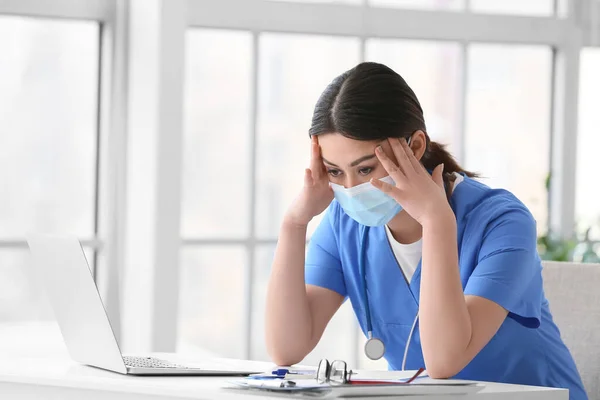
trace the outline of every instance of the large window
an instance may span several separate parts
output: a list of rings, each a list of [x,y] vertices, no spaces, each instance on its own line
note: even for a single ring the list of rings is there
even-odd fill
[[[576,221],[578,230],[581,234],[590,229],[591,239],[600,240],[600,189],[597,184],[598,158],[598,152],[600,148],[600,115],[599,111],[600,97],[600,49],[589,48],[582,51],[581,62],[579,108],[579,126],[577,158],[577,164]]]
[[[450,151],[460,156],[465,166],[481,174],[483,183],[511,190],[529,206],[543,231],[547,220],[548,198],[544,184],[549,167],[552,52],[550,47],[437,41],[366,38],[362,45],[360,38],[225,30],[193,29],[187,33],[185,144],[182,227],[184,243],[182,265],[179,350],[196,349],[223,356],[268,359],[264,343],[264,317],[266,288],[280,224],[285,211],[301,187],[303,170],[309,161],[308,131],[315,102],[331,80],[363,59],[385,63],[402,75],[415,91],[424,108],[427,127],[432,139],[447,144]],[[346,303],[333,319],[320,343],[304,362],[316,363],[320,357],[342,357],[365,367],[386,367],[381,363],[371,363],[358,352],[363,342],[350,304]],[[320,221],[318,216],[309,227],[308,238]]]
[[[83,239],[94,239],[96,230],[96,195],[98,122],[99,42],[100,28],[97,22],[61,21],[0,15],[0,181],[0,324],[14,322],[52,319],[51,311],[27,278],[28,256],[24,238],[28,232],[69,232]],[[90,261],[94,261],[94,248],[87,247],[85,252]]]

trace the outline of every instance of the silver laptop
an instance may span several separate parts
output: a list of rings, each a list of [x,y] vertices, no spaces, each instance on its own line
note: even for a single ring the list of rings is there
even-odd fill
[[[71,358],[80,363],[124,374],[141,375],[194,375],[237,376],[263,372],[259,370],[241,368],[222,362],[208,362],[185,365],[154,357],[122,355],[100,296],[91,273],[81,243],[74,237],[39,235],[29,235],[28,242],[32,257],[32,270],[44,287],[52,307]]]

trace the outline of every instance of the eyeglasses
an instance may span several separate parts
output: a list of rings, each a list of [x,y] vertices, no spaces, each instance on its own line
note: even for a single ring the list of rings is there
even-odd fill
[[[316,375],[318,384],[322,384],[341,385],[348,383],[348,374],[347,365],[345,361],[337,360],[330,362],[326,359],[322,359],[319,363]]]

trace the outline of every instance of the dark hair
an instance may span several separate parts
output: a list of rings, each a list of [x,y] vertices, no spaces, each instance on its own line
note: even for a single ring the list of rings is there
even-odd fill
[[[387,66],[372,62],[364,62],[338,76],[326,88],[316,103],[311,126],[309,132],[310,136],[336,132],[352,139],[367,141],[384,140],[391,137],[408,138],[417,130],[425,132],[427,140],[426,150],[421,161],[426,168],[431,170],[441,163],[444,163],[444,179],[447,184],[451,173],[458,172],[476,178],[477,174],[463,169],[445,148],[445,146],[431,140],[427,134],[422,108],[414,92],[400,75]]]

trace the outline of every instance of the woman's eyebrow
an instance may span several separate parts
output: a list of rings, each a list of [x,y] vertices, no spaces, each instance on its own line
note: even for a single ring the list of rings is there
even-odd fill
[[[364,161],[366,161],[376,157],[376,155],[374,154],[371,154],[364,156],[354,161],[350,164],[350,167],[354,167],[358,165]]]
[[[370,154],[359,158],[351,163],[350,162],[350,167],[354,167],[365,161],[369,160],[376,157],[376,155],[374,154]],[[334,167],[339,168],[337,165],[329,161],[322,157],[321,157],[324,162]]]
[[[324,162],[334,167],[339,168],[337,165],[327,160],[323,157],[321,157]]]

